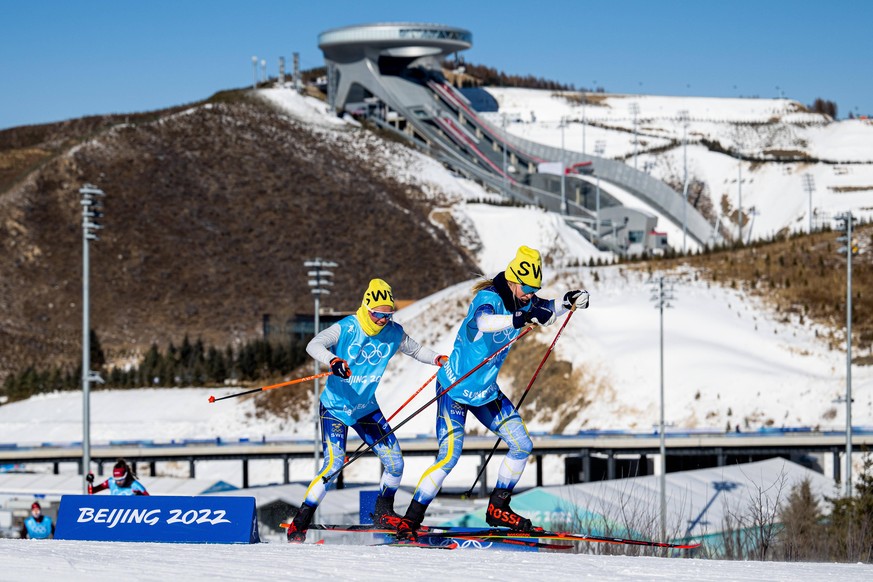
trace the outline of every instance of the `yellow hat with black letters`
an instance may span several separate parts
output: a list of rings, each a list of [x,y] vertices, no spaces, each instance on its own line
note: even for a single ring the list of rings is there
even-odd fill
[[[371,280],[364,294],[362,302],[362,306],[368,309],[372,310],[380,306],[387,306],[394,310],[395,308],[395,303],[392,290],[389,284],[381,279],[376,278]]]
[[[538,289],[542,287],[542,262],[540,252],[527,246],[520,246],[515,257],[509,264],[505,272],[505,276],[506,280]]]

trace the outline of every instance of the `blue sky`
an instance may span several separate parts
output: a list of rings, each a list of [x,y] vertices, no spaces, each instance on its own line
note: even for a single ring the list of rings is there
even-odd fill
[[[292,52],[300,52],[302,69],[323,65],[316,35],[327,29],[355,24],[392,21],[433,22],[467,28],[473,32],[474,47],[463,54],[467,61],[489,65],[513,74],[529,74],[586,87],[603,86],[607,91],[669,95],[790,97],[808,105],[817,97],[837,102],[840,118],[850,113],[873,114],[873,37],[868,30],[873,18],[873,2],[836,0],[824,3],[805,0],[607,0],[589,1],[443,0],[439,2],[384,1],[174,0],[1,0],[0,11],[0,129],[96,114],[144,111],[196,101],[224,89],[247,86],[252,80],[251,56],[267,60],[267,73],[276,76],[280,55],[290,64]]]

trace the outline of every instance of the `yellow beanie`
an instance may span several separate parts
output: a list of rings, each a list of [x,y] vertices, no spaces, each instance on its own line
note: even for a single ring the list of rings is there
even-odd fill
[[[395,307],[393,295],[391,288],[384,280],[378,279],[372,279],[363,297],[361,306],[357,309],[356,316],[362,329],[368,336],[374,336],[381,332],[386,324],[378,324],[373,322],[367,311],[382,306],[390,306],[394,311]]]
[[[540,254],[537,250],[524,246],[520,246],[515,257],[509,264],[505,272],[505,278],[509,281],[538,288],[542,288],[542,263]]]
[[[363,296],[362,307],[372,310],[380,306],[388,306],[395,310],[395,304],[391,287],[388,283],[381,279],[376,278],[371,280],[367,289]]]

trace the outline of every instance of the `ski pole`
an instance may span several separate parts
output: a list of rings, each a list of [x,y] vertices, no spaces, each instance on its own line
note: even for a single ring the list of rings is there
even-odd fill
[[[386,420],[388,423],[428,385],[436,378],[438,372],[435,373],[423,384],[390,416]],[[352,454],[353,455],[357,454],[367,443],[362,442]]]
[[[532,330],[534,326],[528,326],[517,336],[495,351],[456,381],[441,391],[434,397],[401,422],[395,427],[361,451],[355,454],[333,473],[322,478],[323,482],[327,483],[333,478],[338,475],[349,465],[372,449],[378,444],[428,407],[453,388],[491,360],[504,350],[523,337]]]
[[[222,400],[241,396],[257,392],[265,391],[277,388],[304,382],[328,376],[332,374],[331,370],[322,373],[285,382],[246,391],[221,397],[217,398],[213,396],[209,396],[209,402],[212,403]]]
[[[516,411],[520,408],[528,392],[534,383],[541,369],[548,358],[566,325],[575,311],[575,304],[571,309],[564,322],[558,331],[553,341],[547,350],[535,372],[516,405]],[[470,489],[462,495],[462,498],[472,496],[473,490],[475,486],[497,449],[502,439],[498,437],[492,449],[487,458],[483,463]]]

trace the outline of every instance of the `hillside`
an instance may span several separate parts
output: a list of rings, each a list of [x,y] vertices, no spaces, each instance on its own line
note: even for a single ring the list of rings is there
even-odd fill
[[[418,298],[470,276],[477,269],[464,250],[430,222],[424,193],[416,185],[386,177],[376,160],[395,157],[385,152],[397,146],[349,125],[327,134],[279,112],[263,101],[227,93],[206,104],[133,118],[97,118],[0,132],[0,166],[5,187],[0,196],[0,344],[0,377],[22,365],[77,360],[81,333],[81,222],[78,188],[90,181],[107,192],[101,240],[91,246],[91,322],[111,358],[144,351],[152,342],[178,341],[186,333],[217,345],[259,334],[262,313],[311,312],[312,302],[302,261],[319,256],[337,261],[335,292],[325,304],[338,310],[355,308],[368,279],[376,276],[388,279],[399,298]]]

